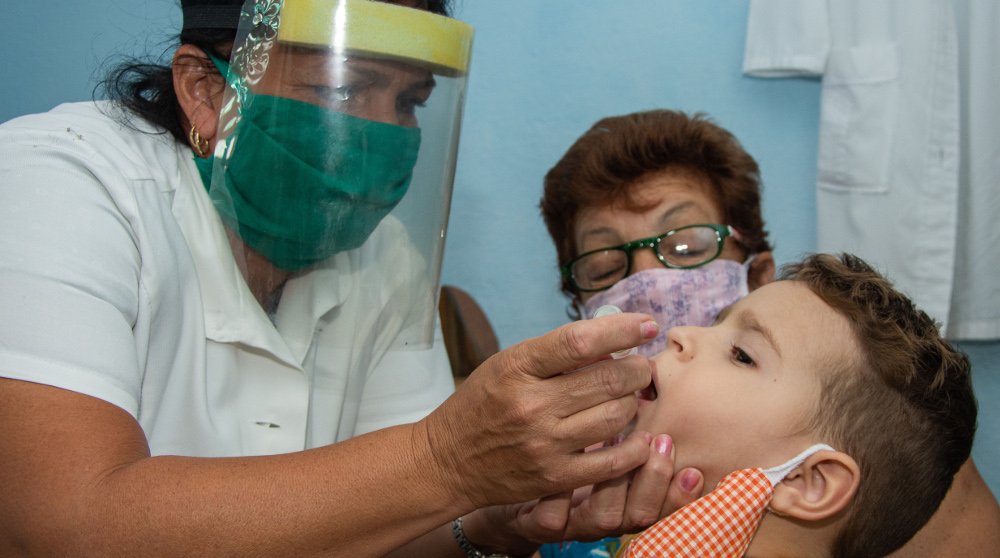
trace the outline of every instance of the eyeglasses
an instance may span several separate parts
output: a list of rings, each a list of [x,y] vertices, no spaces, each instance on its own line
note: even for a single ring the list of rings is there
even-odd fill
[[[687,269],[699,267],[712,261],[720,255],[727,237],[739,238],[735,230],[728,225],[712,224],[695,224],[673,229],[657,236],[632,241],[621,245],[597,249],[578,256],[561,268],[562,275],[580,292],[591,292],[605,290],[630,274],[633,251],[644,248],[652,249],[658,259],[665,267],[675,269]]]

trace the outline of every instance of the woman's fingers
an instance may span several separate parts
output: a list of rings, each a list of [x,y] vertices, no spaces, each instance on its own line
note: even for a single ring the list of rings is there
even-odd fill
[[[672,480],[668,491],[667,500],[661,510],[660,516],[664,517],[672,513],[678,509],[692,502],[700,497],[704,488],[704,479],[703,475],[699,470],[692,468],[685,468],[677,473]]]
[[[629,488],[631,473],[626,474],[594,485],[585,506],[576,506],[577,513],[574,517],[577,523],[573,525],[574,530],[582,536],[587,536],[586,529],[595,530],[589,537],[601,537],[608,533],[612,533],[620,530],[625,514],[627,500],[629,493]],[[641,438],[645,444],[647,439],[645,433],[633,433],[630,437],[634,439]],[[609,447],[619,446],[620,441],[616,439]],[[607,451],[607,447],[596,451]]]
[[[602,403],[628,395],[634,401],[635,393],[649,386],[655,366],[655,361],[639,356],[632,356],[621,360],[605,359],[562,375],[550,378],[543,382],[548,391],[546,396],[556,398],[552,403],[554,411],[562,418],[593,410]],[[621,431],[624,425],[620,425],[615,431],[607,433],[602,439],[607,439],[616,433]],[[634,409],[630,409],[629,420],[634,414]]]
[[[655,321],[645,314],[628,313],[605,317],[594,320],[583,320],[570,323],[544,335],[518,344],[505,351],[509,358],[508,366],[524,374],[544,378],[574,370],[606,358],[611,353],[637,346],[655,337],[659,329]]]
[[[673,443],[668,435],[651,436],[641,432],[635,432],[626,439],[627,443],[642,441],[649,449],[649,457],[641,467],[622,476],[594,485],[584,499],[574,501],[570,511],[566,529],[566,540],[588,540],[640,531],[698,498],[703,487],[703,478],[699,470],[687,468],[675,475]],[[599,454],[614,448],[606,447],[592,453]]]
[[[637,531],[655,523],[662,517],[661,511],[667,506],[668,491],[674,475],[674,463],[673,442],[670,436],[661,433],[651,439],[649,460],[635,472],[628,490],[628,502],[622,526],[626,532]]]
[[[564,492],[558,494],[541,498],[533,505],[524,507],[518,519],[524,537],[530,540],[538,542],[551,542],[564,540],[565,531],[572,503],[572,492]]]
[[[641,343],[645,337],[655,336],[655,324],[641,314],[624,314],[595,320],[576,322],[497,354],[483,363],[451,398],[425,420],[428,443],[447,485],[458,487],[456,496],[465,497],[477,507],[526,501],[618,477],[644,463],[650,451],[647,443],[631,442],[593,454],[579,453],[583,448],[619,433],[634,416],[637,408],[635,392],[649,385],[654,364],[646,358],[607,359],[608,353]],[[502,478],[495,473],[504,470]]]
[[[571,509],[566,531],[567,540],[591,540],[622,533],[622,526],[626,511],[630,480],[632,471],[596,484],[589,490],[578,489]],[[648,449],[651,437],[646,432],[635,432],[623,440],[619,438],[603,447],[588,453],[595,455],[606,453],[624,445],[642,445]]]

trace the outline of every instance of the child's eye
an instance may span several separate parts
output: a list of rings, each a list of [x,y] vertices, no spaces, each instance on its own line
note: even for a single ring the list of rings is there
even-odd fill
[[[756,364],[752,358],[742,349],[734,344],[731,348],[731,358],[738,363],[750,367],[755,367]]]

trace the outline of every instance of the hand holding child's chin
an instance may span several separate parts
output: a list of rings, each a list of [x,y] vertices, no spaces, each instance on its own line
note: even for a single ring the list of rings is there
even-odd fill
[[[618,478],[526,503],[498,507],[493,511],[503,517],[501,522],[507,524],[524,538],[539,543],[572,540],[595,540],[605,537],[637,532],[651,525],[701,496],[703,478],[700,472],[691,468],[675,471],[672,439],[667,435],[654,436],[642,431],[636,431],[626,436],[620,436],[609,442],[590,447],[586,451],[600,451],[606,447],[641,438],[648,444],[650,453],[644,465]]]

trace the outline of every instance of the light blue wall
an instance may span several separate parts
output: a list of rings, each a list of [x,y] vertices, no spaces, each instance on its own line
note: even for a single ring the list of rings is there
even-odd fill
[[[4,31],[0,36],[0,49],[4,54],[4,78],[0,93],[0,122],[24,113],[44,111],[61,102],[91,99],[96,81],[103,76],[102,67],[120,52],[138,55],[163,53],[169,47],[168,38],[179,31],[180,9],[176,0],[57,0],[38,2],[9,1],[4,3]]]
[[[537,211],[542,176],[576,137],[600,117],[652,108],[670,108],[706,112],[737,135],[760,163],[765,184],[764,210],[781,264],[815,248],[813,188],[820,84],[807,80],[758,80],[740,76],[746,3],[729,0],[503,0],[456,0],[456,15],[477,29],[443,280],[463,287],[481,301],[505,347],[565,323],[565,301],[559,293],[554,251]],[[174,0],[51,0],[47,2],[9,2],[0,46],[5,55],[4,87],[0,88],[0,120],[48,108],[61,101],[90,99],[98,69],[115,51],[160,54],[180,18]],[[974,456],[995,493],[1000,486],[1000,343],[962,344],[973,359],[981,420]]]

